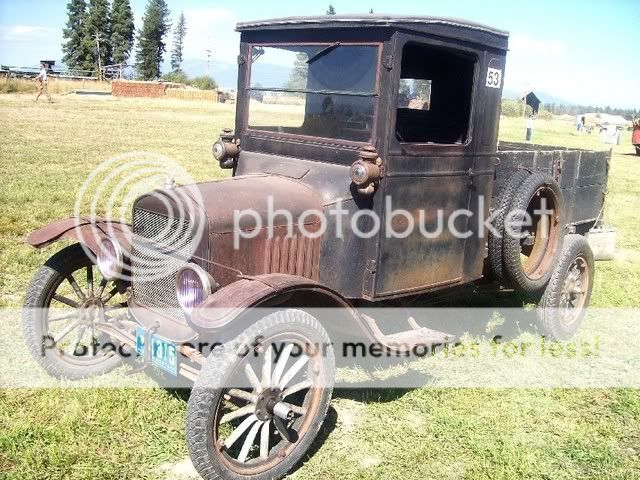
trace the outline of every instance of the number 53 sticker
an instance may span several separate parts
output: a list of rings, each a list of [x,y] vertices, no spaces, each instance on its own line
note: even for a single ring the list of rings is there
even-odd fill
[[[500,88],[502,79],[502,70],[492,68],[488,68],[487,75],[486,83],[486,87],[495,88]]]

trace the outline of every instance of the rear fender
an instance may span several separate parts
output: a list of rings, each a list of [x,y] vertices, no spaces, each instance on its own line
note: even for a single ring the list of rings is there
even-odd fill
[[[124,252],[130,252],[131,236],[131,227],[126,223],[98,218],[77,217],[73,217],[52,222],[39,229],[32,232],[26,239],[26,243],[37,249],[45,247],[53,243],[64,239],[71,240],[76,240],[84,245],[95,255],[97,251],[99,240],[103,237],[114,237],[122,245]]]

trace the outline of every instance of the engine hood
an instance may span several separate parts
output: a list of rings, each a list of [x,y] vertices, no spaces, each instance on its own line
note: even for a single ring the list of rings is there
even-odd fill
[[[296,224],[302,213],[311,210],[321,212],[323,205],[320,195],[309,186],[299,181],[281,176],[268,174],[258,175],[235,176],[227,179],[182,186],[172,189],[155,191],[138,199],[134,207],[173,217],[183,216],[194,221],[200,220],[205,217],[208,224],[209,234],[223,234],[233,232],[237,218],[237,226],[241,229],[253,229],[256,225],[256,217],[260,218],[265,227],[271,212],[277,213],[268,224],[274,227],[286,225],[290,220],[281,212],[289,212],[293,220]]]

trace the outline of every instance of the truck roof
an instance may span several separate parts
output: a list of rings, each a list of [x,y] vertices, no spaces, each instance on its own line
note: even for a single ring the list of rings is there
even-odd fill
[[[430,33],[442,36],[473,41],[506,50],[509,32],[478,23],[454,18],[426,16],[409,16],[374,14],[366,14],[364,15],[333,15],[311,16],[299,16],[242,22],[237,24],[236,30],[240,32],[267,30],[323,29],[344,28],[382,27],[399,29],[422,33]]]

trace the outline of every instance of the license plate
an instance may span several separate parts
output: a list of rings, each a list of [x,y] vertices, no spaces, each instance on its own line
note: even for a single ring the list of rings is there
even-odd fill
[[[177,377],[177,348],[173,343],[153,333],[150,337],[150,346],[145,346],[146,332],[142,327],[136,327],[136,350],[137,354],[144,357],[146,353],[146,349],[149,348],[149,357],[152,364],[165,371]]]

